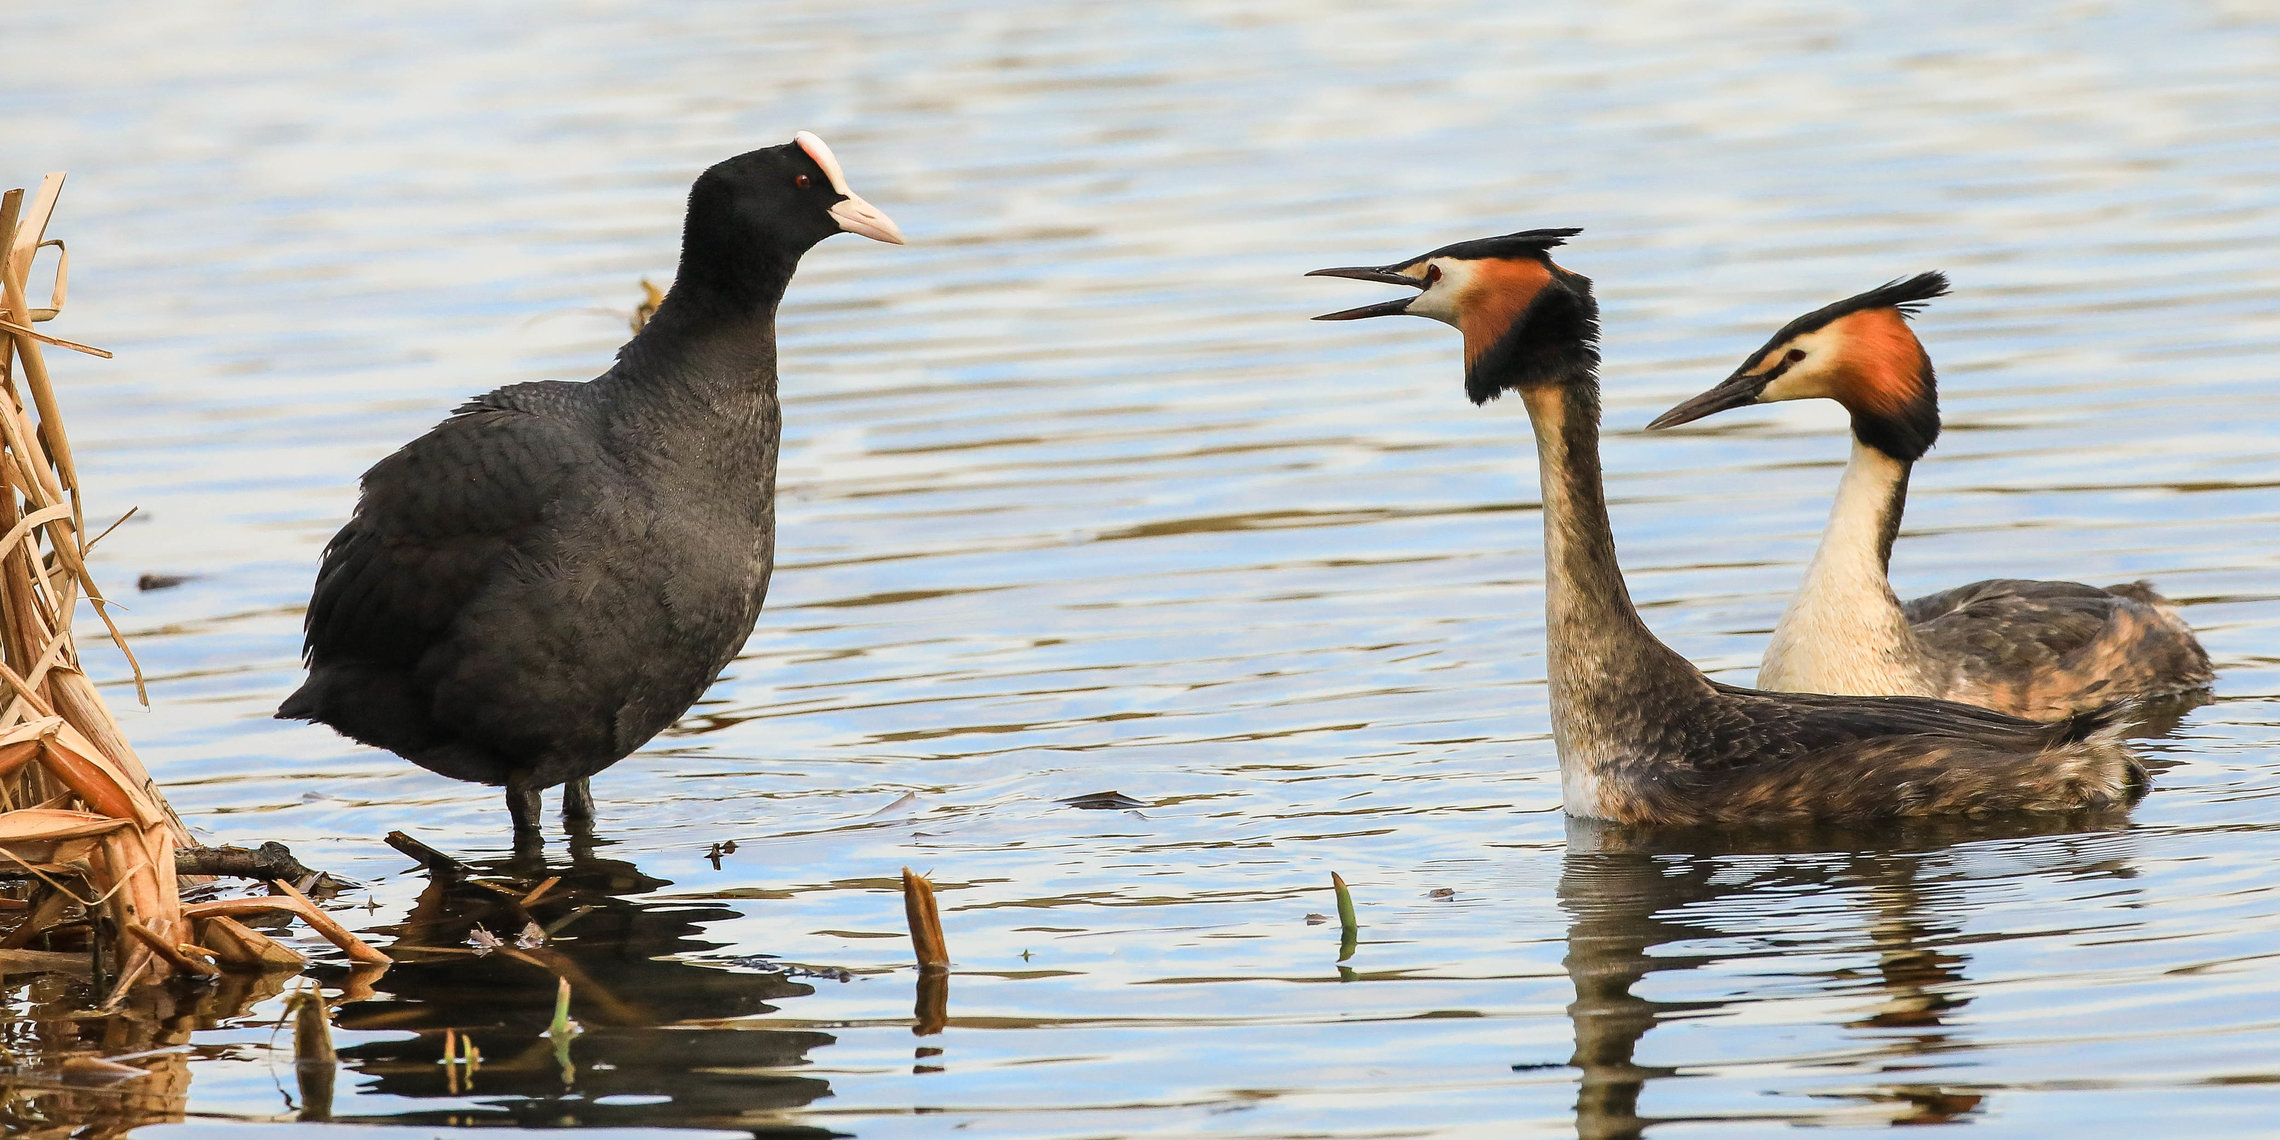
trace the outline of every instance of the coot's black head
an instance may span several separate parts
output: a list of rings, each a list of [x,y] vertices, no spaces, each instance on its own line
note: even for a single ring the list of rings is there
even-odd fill
[[[1907,322],[1927,300],[1946,294],[1950,283],[1936,270],[1897,280],[1798,317],[1773,335],[1721,384],[1672,408],[1648,426],[1658,428],[1685,423],[1730,409],[1760,403],[1813,398],[1832,398],[1850,411],[1856,439],[1906,463],[1920,458],[1932,445],[1940,432],[1935,373],[1929,357]]]
[[[1387,266],[1322,269],[1309,274],[1369,280],[1419,289],[1419,295],[1319,316],[1317,320],[1344,320],[1390,315],[1418,315],[1449,323],[1464,335],[1467,395],[1481,404],[1505,391],[1590,380],[1597,365],[1598,314],[1590,280],[1554,264],[1549,251],[1580,232],[1579,228],[1534,230],[1458,243]]]
[[[690,283],[743,299],[747,293],[779,292],[801,255],[825,238],[844,231],[894,244],[904,243],[896,223],[853,192],[834,154],[820,138],[803,130],[791,143],[752,151],[720,162],[700,175],[691,190],[685,226],[682,269],[676,280],[676,293]]]

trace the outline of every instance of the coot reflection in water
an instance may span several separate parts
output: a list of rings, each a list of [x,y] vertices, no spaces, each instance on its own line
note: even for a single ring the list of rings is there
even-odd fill
[[[479,881],[431,881],[402,925],[381,930],[396,937],[399,962],[380,980],[374,998],[341,1006],[334,1022],[344,1030],[405,1030],[417,1035],[341,1049],[344,1087],[361,1076],[360,1103],[388,1097],[438,1101],[436,1107],[362,1118],[387,1123],[730,1127],[760,1135],[829,1135],[828,1131],[778,1124],[776,1115],[830,1095],[826,1081],[784,1072],[836,1038],[814,1031],[720,1027],[727,1020],[772,1012],[776,1001],[814,992],[783,973],[727,969],[683,960],[721,947],[698,936],[705,925],[737,917],[718,905],[637,899],[669,884],[624,861],[584,856],[535,876],[523,860],[477,867]],[[548,1037],[560,977],[572,982],[571,1017],[584,1029],[569,1045],[567,1067]],[[473,1040],[482,1058],[469,1078],[442,1063],[447,1029]],[[501,947],[478,956],[467,943],[477,925],[504,941]],[[541,947],[517,947],[517,935],[530,923],[553,930]],[[518,896],[557,874],[560,880],[525,907]]]
[[[2114,839],[2130,826],[2125,810],[2076,815],[1892,825],[1870,834],[1799,831],[1744,836],[1632,833],[1572,818],[1557,896],[1570,917],[1565,965],[1574,986],[1575,1051],[1567,1066],[1577,1071],[1576,1133],[1585,1140],[1630,1140],[1654,1126],[1690,1120],[1828,1125],[1938,1124],[1961,1121],[1987,1109],[1985,1090],[1905,1075],[1941,1066],[1941,1055],[1971,1052],[1955,1014],[1970,1003],[1965,928],[1971,909],[1968,844],[2047,836],[2034,855],[2040,870],[2075,878],[2133,879],[2134,871]],[[1695,1019],[1748,1015],[1752,1003],[1800,997],[1859,1009],[1829,1028],[1862,1064],[1900,1079],[1807,1090],[1816,1106],[1778,1105],[1758,1114],[1642,1114],[1640,1101],[1651,1085],[1730,1066],[1795,1077],[1799,1071],[1780,1057],[1722,1057],[1694,1064],[1640,1064],[1640,1043],[1656,1028]],[[1804,996],[1739,985],[1710,1000],[1657,1000],[1641,994],[1655,975],[1704,969],[1748,976],[1747,960],[1779,958],[1842,928],[1875,955],[1875,968],[1831,967]],[[1679,1101],[1686,1095],[1666,1082],[1658,1092]],[[1827,1052],[1798,1045],[1797,1054]]]

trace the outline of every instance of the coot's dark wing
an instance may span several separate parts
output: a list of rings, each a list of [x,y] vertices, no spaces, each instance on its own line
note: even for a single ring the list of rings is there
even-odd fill
[[[314,665],[345,660],[409,668],[441,636],[495,568],[519,547],[596,457],[580,415],[579,384],[547,383],[512,386],[468,402],[437,427],[376,464],[366,473],[357,512],[326,547],[307,617],[305,654]]]

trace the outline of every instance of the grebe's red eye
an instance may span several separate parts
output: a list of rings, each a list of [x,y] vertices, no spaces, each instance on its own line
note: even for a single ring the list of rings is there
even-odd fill
[[[1803,360],[1808,355],[1803,349],[1792,348],[1785,356],[1785,362],[1793,364]]]
[[[811,184],[811,178],[807,175],[803,173],[795,176],[794,182],[796,187],[802,189],[808,188]]]
[[[1438,265],[1429,264],[1424,275],[1424,280],[1428,288],[1439,281],[1442,276],[1442,271]]]

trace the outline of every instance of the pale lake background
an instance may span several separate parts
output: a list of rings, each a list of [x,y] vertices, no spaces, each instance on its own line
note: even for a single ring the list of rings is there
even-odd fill
[[[482,982],[404,967],[342,1011],[335,1119],[365,1123],[1047,1137],[1736,1136],[1944,1121],[1990,1136],[2270,1135],[2280,1096],[2280,12],[2263,3],[938,3],[207,3],[21,4],[1,21],[0,186],[71,172],[54,228],[73,255],[70,306],[46,331],[115,350],[115,362],[51,354],[96,518],[141,509],[96,551],[151,683],[141,712],[117,655],[85,636],[89,661],[174,804],[215,841],[284,840],[304,860],[358,880],[343,919],[385,943],[425,879],[380,839],[393,828],[480,860],[506,852],[500,797],[268,714],[297,681],[301,604],[362,469],[482,389],[606,367],[644,278],[670,279],[687,183],[717,159],[815,129],[910,246],[834,238],[810,254],[781,311],[785,436],[776,581],[747,652],[680,726],[595,781],[616,941],[589,925],[587,968],[623,1008],[584,1010],[572,1077],[508,1062],[544,1025],[554,978],[492,961]],[[1648,437],[1647,419],[1718,379],[1789,317],[1903,274],[1943,268],[1957,287],[1917,322],[1939,369],[1947,432],[1919,471],[1892,574],[1904,597],[1990,576],[2156,581],[2200,631],[2220,670],[2214,698],[2144,740],[2156,790],[2127,817],[1863,835],[1773,851],[1706,840],[1647,849],[1565,824],[1545,704],[1537,477],[1522,409],[1465,402],[1455,335],[1429,322],[1307,323],[1383,292],[1300,275],[1526,227],[1585,226],[1562,263],[1595,279],[1604,305],[1608,490],[1631,587],[1657,633],[1722,679],[1744,682],[1816,539],[1847,444],[1836,408],[1783,404]],[[141,1135],[179,1140],[302,1129],[274,999],[193,1034],[187,1094]],[[932,872],[956,962],[942,1031],[914,1036],[914,978],[895,874]],[[495,1064],[456,1092],[435,1060],[438,1025],[474,1030]],[[1348,880],[1364,925],[1343,964],[1329,886]],[[1112,789],[1145,806],[1090,811],[1056,801]]]

